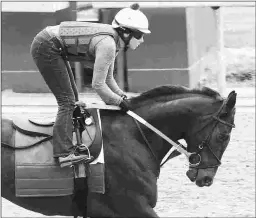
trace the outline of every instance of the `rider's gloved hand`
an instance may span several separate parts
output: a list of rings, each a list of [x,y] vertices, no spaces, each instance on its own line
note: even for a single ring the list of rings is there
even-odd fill
[[[127,100],[128,99],[127,95],[124,94],[121,96],[122,98]]]
[[[82,114],[84,113],[86,106],[86,104],[85,103],[81,101],[77,101],[76,103],[75,101],[75,106],[79,106],[80,109]]]
[[[119,105],[122,111],[126,113],[127,111],[131,110],[130,103],[127,101],[129,100],[123,99],[121,103]]]

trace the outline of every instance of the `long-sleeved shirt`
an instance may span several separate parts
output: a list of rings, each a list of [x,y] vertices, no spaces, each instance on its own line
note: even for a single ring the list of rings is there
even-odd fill
[[[92,86],[103,100],[105,103],[110,104],[119,105],[122,99],[120,96],[124,94],[117,84],[113,76],[115,59],[116,57],[116,44],[114,40],[111,36],[98,36],[92,39],[92,43],[90,47],[94,48],[95,61],[94,64],[93,75]]]
[[[106,35],[99,35],[94,37],[93,37],[89,45],[89,54],[94,57],[95,60],[93,62],[91,61],[80,59],[80,61],[89,68],[93,69],[92,87],[102,99],[106,104],[114,105],[118,105],[122,102],[122,97],[121,97],[124,93],[119,87],[116,82],[113,75],[114,69],[115,59],[117,55],[117,51],[122,48],[122,42],[120,36],[117,44],[112,36]],[[59,25],[55,26],[45,28],[49,31],[52,31],[59,39],[58,31]]]

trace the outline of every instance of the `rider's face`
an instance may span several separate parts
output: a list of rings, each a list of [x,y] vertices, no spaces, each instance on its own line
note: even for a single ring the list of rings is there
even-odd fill
[[[132,48],[130,49],[135,50],[140,44],[144,42],[143,36],[139,39],[135,39],[137,38],[132,37],[129,43],[129,48]]]

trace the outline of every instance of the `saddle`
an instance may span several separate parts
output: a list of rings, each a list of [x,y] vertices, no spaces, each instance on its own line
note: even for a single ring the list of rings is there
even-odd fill
[[[54,121],[47,121],[39,119],[27,118],[17,118],[13,120],[13,127],[17,130],[18,134],[16,134],[15,138],[19,137],[19,135],[27,136],[27,140],[16,140],[15,149],[23,149],[38,145],[45,141],[52,140],[53,134],[53,129]],[[102,139],[101,134],[101,130],[99,124],[99,119],[97,109],[87,109],[89,116],[87,115],[91,122],[86,124],[86,122],[84,127],[80,127],[80,133],[82,137],[82,141],[89,149],[92,155],[96,158],[99,154],[101,147],[101,143]],[[73,134],[73,143],[77,145],[77,139],[75,134]],[[74,128],[73,131],[74,133]]]
[[[57,160],[53,156],[53,146],[52,142],[54,121],[48,121],[28,118],[17,118],[13,120],[13,126],[15,131],[14,138],[14,142],[12,146],[15,150],[15,179],[16,197],[33,197],[60,196],[71,195],[74,191],[74,170],[70,167],[61,168]],[[88,148],[92,156],[96,159],[99,155],[102,149],[102,136],[100,122],[99,109],[87,109],[87,115],[90,119],[90,122],[85,122],[85,125],[78,127],[81,134],[82,141]],[[103,168],[104,164],[92,164],[96,165],[89,169],[92,171],[91,176],[93,177],[94,168],[96,171],[96,177],[101,180],[92,183],[96,183],[102,187],[96,187],[95,190],[102,190],[104,184],[102,185]],[[74,127],[73,138],[73,144],[77,143],[75,131]]]

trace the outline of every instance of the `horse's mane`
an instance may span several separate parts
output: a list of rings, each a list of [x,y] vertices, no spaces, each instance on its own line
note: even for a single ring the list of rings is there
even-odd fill
[[[134,98],[131,99],[132,103],[135,104],[144,101],[152,99],[157,99],[155,98],[173,95],[186,94],[190,95],[191,94],[196,94],[201,95],[207,97],[213,98],[217,100],[222,100],[221,96],[220,95],[217,91],[214,90],[204,86],[200,88],[196,88],[192,89],[182,86],[177,86],[174,85],[170,86],[163,86],[157,87],[153,89],[147,91]]]

